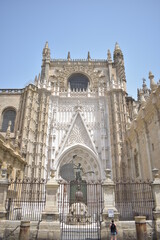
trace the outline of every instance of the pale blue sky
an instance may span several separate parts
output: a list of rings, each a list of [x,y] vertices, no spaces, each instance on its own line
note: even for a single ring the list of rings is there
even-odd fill
[[[137,88],[141,87],[143,76],[147,81],[149,87],[148,73],[151,69],[157,82],[160,78],[160,0],[64,0],[0,0],[0,28],[1,32],[0,43],[0,88],[22,88],[34,80],[34,78],[41,70],[42,56],[42,52],[45,42],[48,40],[52,58],[66,58],[69,50],[71,54],[71,58],[86,58],[89,50],[93,59],[107,59],[107,50],[110,49],[113,57],[115,42],[118,42],[124,55],[127,83],[128,94],[136,98]]]

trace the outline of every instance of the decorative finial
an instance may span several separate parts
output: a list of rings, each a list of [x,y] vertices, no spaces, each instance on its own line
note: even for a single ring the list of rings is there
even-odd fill
[[[115,46],[115,50],[120,50],[119,44],[116,42]]]
[[[105,182],[112,182],[111,175],[111,169],[106,169],[104,170],[105,174],[105,178],[106,176]]]
[[[154,80],[154,76],[151,71],[149,72],[150,86],[151,90],[154,91],[157,87],[157,85]]]
[[[6,133],[6,139],[9,140],[10,139],[11,127],[11,121],[8,122],[8,127]]]
[[[135,103],[134,105],[133,108],[133,117],[136,118],[138,114],[137,108]]]
[[[154,181],[155,180],[159,178],[159,172],[158,174],[159,170],[160,169],[155,168],[153,170],[152,168],[153,176]]]
[[[40,81],[40,76],[41,78],[40,72],[38,76],[38,81]]]
[[[107,56],[107,60],[108,62],[112,62],[111,53],[109,49],[108,48]]]
[[[89,50],[88,52],[88,56],[87,57],[88,61],[91,59]]]
[[[145,78],[142,78],[143,82],[142,86],[144,91],[148,90],[147,89],[146,80]]]
[[[123,54],[120,48],[118,43],[116,41],[114,52],[114,62],[119,63],[123,63],[124,65],[123,61],[119,61],[122,60],[123,60]]]
[[[70,52],[69,50],[67,57],[68,61],[70,61],[71,57],[70,56]]]
[[[46,41],[45,46],[45,48],[48,48],[48,41]]]
[[[54,179],[55,177],[56,170],[55,169],[51,169],[50,174],[51,178]]]
[[[36,75],[34,81],[34,83],[37,87],[38,82],[37,75]]]
[[[19,132],[18,130],[16,135],[15,142],[15,147],[18,148],[19,140]]]
[[[146,101],[144,97],[143,89],[142,91],[141,89],[139,93],[140,95],[140,101],[142,106],[144,106],[144,105]]]

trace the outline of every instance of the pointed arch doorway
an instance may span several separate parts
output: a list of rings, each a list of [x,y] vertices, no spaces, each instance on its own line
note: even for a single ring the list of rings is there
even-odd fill
[[[58,178],[61,177],[63,178],[61,173],[62,171],[61,170],[65,165],[69,164],[76,168],[76,166],[80,163],[83,170],[82,178],[88,182],[93,181],[97,181],[102,179],[102,168],[100,162],[97,155],[89,148],[81,144],[77,144],[65,150],[61,155],[58,160],[57,166],[56,167],[58,170]],[[72,178],[70,179],[69,179],[71,172],[69,171],[69,167],[67,168],[69,176],[68,177],[68,181],[73,180]],[[67,174],[65,167],[64,169],[65,173]],[[94,174],[91,173],[94,172]]]

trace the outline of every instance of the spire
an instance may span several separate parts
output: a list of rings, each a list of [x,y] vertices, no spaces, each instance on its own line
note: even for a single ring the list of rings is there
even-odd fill
[[[89,62],[91,59],[89,50],[88,53],[87,58]]]
[[[151,71],[149,72],[150,86],[151,90],[154,91],[157,87],[157,85],[154,80],[154,76]]]
[[[40,83],[40,79],[41,77],[39,72],[38,79],[38,83]]]
[[[141,79],[143,80],[143,82],[142,86],[144,91],[147,89],[146,80],[145,78]]]
[[[71,59],[70,55],[70,51],[69,50],[67,57],[68,61],[72,60]]]
[[[47,43],[46,41],[45,46],[43,50],[43,60],[45,60],[49,59],[50,61],[50,50],[48,46],[48,41]]]
[[[140,95],[140,100],[141,106],[145,106],[144,105],[146,101],[144,97],[143,89],[142,91],[141,89],[139,93]]]
[[[45,46],[45,48],[48,48],[48,41],[46,41]]]
[[[116,42],[115,46],[115,50],[121,50],[118,43]]]
[[[107,60],[110,64],[112,61],[112,59],[110,50],[108,49],[107,56]]]
[[[117,76],[119,77],[120,81],[123,81],[123,87],[126,93],[126,79],[125,72],[124,61],[123,54],[117,42],[115,45],[115,46],[113,58],[114,58],[114,63],[117,70]]]
[[[120,48],[118,43],[116,41],[114,52],[114,60],[115,62],[119,62],[120,59],[124,60],[123,59],[123,54]]]
[[[36,74],[34,81],[35,86],[37,86],[38,82],[37,76]]]

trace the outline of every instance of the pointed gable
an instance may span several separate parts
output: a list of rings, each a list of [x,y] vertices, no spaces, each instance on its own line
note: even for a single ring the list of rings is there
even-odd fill
[[[95,152],[96,152],[95,146],[94,145],[89,135],[89,133],[80,114],[79,111],[76,116],[71,125],[71,127],[68,132],[63,149],[70,146],[77,144],[82,144],[87,146]]]

